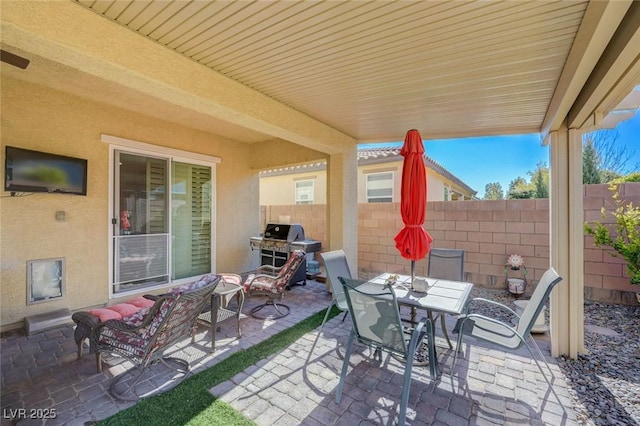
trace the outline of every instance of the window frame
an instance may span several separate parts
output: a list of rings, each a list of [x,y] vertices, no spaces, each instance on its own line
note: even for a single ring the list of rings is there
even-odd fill
[[[385,171],[366,173],[365,176],[365,195],[367,203],[392,203],[394,199],[395,185],[395,172],[391,170]],[[390,184],[389,188],[381,188],[384,189],[390,189],[391,192],[389,196],[370,196],[369,191],[370,177],[375,176],[379,176],[381,175],[390,175]],[[377,201],[372,201],[372,199],[380,199],[384,198],[386,200]],[[387,197],[389,201],[386,201]]]
[[[315,183],[313,179],[300,179],[294,181],[294,201],[296,205],[301,205],[314,204],[315,194]],[[310,200],[299,200],[298,184],[301,183],[310,183]]]
[[[119,292],[113,292],[114,276],[113,270],[114,260],[113,215],[117,168],[115,163],[116,151],[152,157],[168,159],[169,167],[174,162],[181,162],[210,167],[211,171],[211,271],[215,274],[216,256],[216,205],[217,201],[216,186],[216,166],[222,160],[218,157],[159,146],[106,134],[101,134],[100,140],[109,145],[109,179],[107,220],[108,250],[108,275],[109,297],[111,299],[146,293],[152,290],[174,287],[194,280],[192,276],[175,280],[171,280],[172,272],[171,258],[169,262],[169,282],[155,286],[142,288]],[[172,231],[170,222],[169,223],[169,235]],[[169,245],[169,254],[171,251],[171,245]]]

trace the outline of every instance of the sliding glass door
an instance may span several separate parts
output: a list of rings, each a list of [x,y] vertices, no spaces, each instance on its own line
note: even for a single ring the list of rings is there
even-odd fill
[[[115,151],[114,195],[113,212],[113,271],[112,294],[121,293],[164,284],[177,280],[211,272],[212,169],[208,166],[175,161],[171,158],[166,158],[119,151]]]
[[[177,162],[172,162],[172,194],[171,198],[172,210],[172,278],[177,279],[209,273],[211,268],[211,168],[203,166]]]

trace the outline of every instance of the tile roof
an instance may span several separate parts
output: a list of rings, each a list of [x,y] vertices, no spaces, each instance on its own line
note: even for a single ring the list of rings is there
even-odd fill
[[[387,146],[382,146],[362,148],[358,148],[358,164],[383,163],[402,160],[400,153],[401,145],[389,145]],[[317,162],[281,167],[262,171],[260,173],[261,177],[292,174],[309,171],[326,169],[326,161],[319,161]],[[440,164],[425,154],[424,157],[426,167],[445,177],[471,193],[475,195],[476,191],[446,169]]]

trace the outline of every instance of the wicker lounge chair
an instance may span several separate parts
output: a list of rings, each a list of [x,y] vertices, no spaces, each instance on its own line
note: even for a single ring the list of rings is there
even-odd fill
[[[132,362],[138,370],[137,374],[124,390],[118,389],[119,382],[124,382],[133,370],[120,374],[112,383],[110,389],[111,394],[118,399],[131,400],[139,399],[133,391],[135,386],[142,377],[147,367],[153,363],[160,361],[164,364],[171,367],[166,361],[170,360],[179,365],[178,370],[184,373],[183,379],[190,368],[188,362],[181,359],[164,357],[164,351],[171,346],[188,337],[195,331],[196,319],[210,299],[213,292],[218,284],[220,277],[215,275],[207,275],[200,280],[174,289],[169,293],[160,297],[148,311],[144,310],[124,320],[110,320],[100,323],[91,330],[91,342],[96,351],[97,372],[102,372],[102,352],[113,353],[121,356]]]

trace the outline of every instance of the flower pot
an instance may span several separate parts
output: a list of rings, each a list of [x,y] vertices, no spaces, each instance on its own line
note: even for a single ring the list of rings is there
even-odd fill
[[[508,285],[508,291],[512,294],[516,295],[520,295],[524,293],[525,289],[525,281],[524,279],[514,278],[509,278],[507,279]]]

